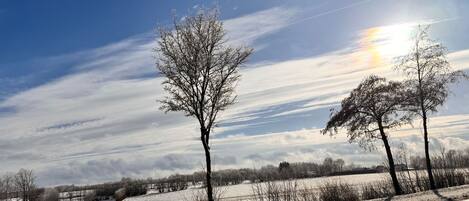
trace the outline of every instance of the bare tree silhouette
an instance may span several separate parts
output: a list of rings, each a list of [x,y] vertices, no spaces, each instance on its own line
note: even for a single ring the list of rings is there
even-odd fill
[[[461,71],[452,71],[449,63],[446,57],[446,48],[440,43],[429,38],[428,33],[429,26],[419,26],[413,40],[413,45],[410,51],[407,55],[398,58],[396,69],[404,72],[407,78],[405,85],[409,90],[407,106],[407,110],[412,112],[422,118],[423,129],[427,172],[429,177],[431,190],[436,188],[434,178],[432,172],[432,167],[430,159],[428,133],[428,117],[429,113],[438,111],[438,106],[443,105],[447,98],[449,92],[448,85],[455,82],[461,77],[468,77]]]
[[[385,133],[385,129],[389,129],[410,122],[410,117],[407,113],[401,112],[401,104],[406,98],[401,82],[387,82],[385,78],[381,78],[373,75],[361,82],[357,88],[353,90],[348,97],[342,100],[340,111],[332,111],[330,119],[327,123],[327,126],[321,131],[324,135],[328,133],[332,135],[337,134],[340,127],[346,128],[349,142],[357,142],[363,147],[368,147],[371,143],[377,139],[381,139],[385,148],[388,160],[390,174],[396,194],[403,194],[397,178],[395,170],[394,162],[390,146],[388,140],[389,133]]]
[[[174,20],[174,30],[170,30],[161,28],[159,45],[156,49],[158,56],[156,64],[159,70],[166,78],[163,83],[165,91],[170,94],[164,99],[160,101],[162,105],[160,109],[166,112],[173,111],[182,111],[188,116],[197,118],[200,126],[200,137],[205,152],[206,164],[206,179],[208,200],[213,201],[213,193],[211,179],[211,164],[209,139],[211,131],[214,126],[218,113],[235,102],[234,88],[240,76],[238,70],[252,52],[252,49],[243,47],[235,48],[226,45],[225,33],[222,22],[220,21],[216,10],[201,10],[197,15],[187,17],[180,21]]]
[[[15,174],[14,178],[14,182],[16,187],[21,195],[22,200],[26,201],[30,201],[34,199],[33,196],[33,191],[34,191],[36,187],[35,182],[36,177],[34,175],[32,170],[21,169]]]
[[[14,183],[15,175],[12,173],[6,173],[0,177],[0,195],[5,195],[1,197],[6,200],[10,200],[12,196],[11,194],[16,191],[15,186],[15,181]]]

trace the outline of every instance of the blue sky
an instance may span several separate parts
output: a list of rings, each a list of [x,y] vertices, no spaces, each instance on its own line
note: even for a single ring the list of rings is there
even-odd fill
[[[469,66],[469,26],[467,22],[469,3],[465,1],[387,1],[372,0],[358,1],[219,1],[73,1],[21,1],[5,0],[0,2],[0,87],[0,160],[4,161],[0,173],[15,171],[21,167],[34,169],[41,185],[51,185],[71,183],[85,184],[119,179],[124,176],[137,177],[158,177],[177,172],[190,172],[200,169],[203,161],[195,122],[177,113],[165,114],[158,110],[157,100],[164,95],[156,72],[152,50],[156,45],[156,27],[170,25],[172,12],[181,17],[202,7],[218,5],[231,45],[249,45],[256,50],[241,72],[242,79],[238,86],[239,102],[224,113],[213,135],[215,169],[259,166],[283,161],[319,161],[328,156],[344,158],[348,162],[371,164],[381,163],[383,156],[381,150],[366,153],[356,145],[346,143],[345,134],[332,138],[318,134],[327,119],[329,110],[367,75],[373,73],[399,80],[403,77],[392,70],[392,58],[404,52],[412,29],[418,24],[432,24],[431,35],[448,47],[448,58],[455,69],[467,70]],[[467,80],[453,86],[454,93],[440,112],[432,115],[432,143],[434,150],[442,146],[468,148],[469,112],[469,89]],[[422,145],[417,121],[413,127],[392,131],[394,145],[404,144],[418,154]]]

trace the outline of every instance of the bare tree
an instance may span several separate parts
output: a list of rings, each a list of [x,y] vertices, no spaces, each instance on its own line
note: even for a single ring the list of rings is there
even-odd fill
[[[446,48],[440,43],[429,38],[428,33],[429,26],[419,26],[413,41],[414,43],[410,51],[407,55],[398,58],[396,69],[404,72],[407,78],[406,87],[409,88],[408,101],[407,109],[422,118],[425,152],[427,172],[429,177],[431,190],[436,188],[432,172],[432,168],[430,159],[428,133],[428,117],[429,113],[436,112],[439,106],[443,105],[447,98],[449,91],[449,84],[456,82],[461,77],[468,77],[461,71],[452,71],[446,56]]]
[[[21,197],[23,201],[30,201],[32,200],[32,196],[36,187],[35,186],[35,177],[32,170],[20,169],[18,173],[14,176],[14,182],[16,187],[21,194]]]
[[[397,82],[386,82],[385,78],[381,78],[376,76],[370,76],[360,83],[358,87],[352,91],[348,97],[342,100],[340,111],[332,111],[330,119],[327,124],[326,128],[321,131],[324,134],[329,133],[332,135],[338,133],[338,129],[342,127],[347,129],[349,142],[357,142],[362,146],[366,148],[376,139],[381,139],[385,148],[388,160],[390,173],[396,194],[403,194],[396,176],[394,162],[390,146],[388,140],[388,134],[384,130],[399,126],[410,121],[410,117],[405,113],[400,112],[400,104],[405,98],[401,83]]]
[[[333,160],[331,157],[327,157],[323,160],[322,167],[322,174],[328,175],[334,171],[333,165],[334,167]]]
[[[160,109],[166,112],[173,111],[182,111],[188,116],[195,117],[198,121],[200,128],[200,137],[205,152],[206,164],[206,179],[208,200],[213,201],[213,193],[211,181],[210,136],[211,131],[215,124],[218,113],[235,102],[234,90],[239,77],[238,68],[244,63],[252,52],[251,48],[234,48],[226,45],[225,31],[216,11],[201,11],[198,15],[186,17],[183,21],[174,20],[174,30],[160,29],[160,35],[159,46],[155,49],[158,55],[157,68],[166,78],[163,83],[165,91],[170,94],[164,99],[160,101],[162,105]]]
[[[339,158],[338,160],[337,158],[334,162],[335,171],[340,172],[344,171],[343,170],[344,164],[345,166],[345,162],[344,160]]]
[[[6,173],[8,174],[4,174],[0,179],[0,194],[4,196],[0,196],[1,199],[10,200],[11,197],[12,199],[12,193],[16,192],[15,191],[14,180],[14,174],[12,173]]]

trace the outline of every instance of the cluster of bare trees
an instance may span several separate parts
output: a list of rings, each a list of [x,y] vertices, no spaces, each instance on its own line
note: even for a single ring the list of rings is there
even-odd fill
[[[463,150],[452,150],[446,151],[446,148],[442,148],[437,153],[433,153],[431,159],[433,167],[432,172],[434,179],[436,188],[444,188],[462,185],[469,184],[469,172],[467,168],[469,165],[469,149]],[[396,161],[399,163],[409,167],[397,172],[400,186],[403,193],[407,194],[430,190],[431,189],[430,182],[427,172],[423,170],[426,169],[426,158],[418,155],[415,155],[404,146],[398,146],[396,152]],[[364,200],[393,196],[392,186],[391,182],[385,181],[376,182],[362,185],[361,191]]]
[[[462,150],[453,150],[455,149],[446,150],[443,146],[438,152],[433,154],[432,159],[432,167],[440,169],[453,168],[465,168],[469,167],[469,148]],[[412,155],[408,154],[409,151],[403,148],[399,149],[397,157],[400,163],[404,164],[409,167],[417,170],[426,169],[426,158],[418,155]]]
[[[171,175],[165,178],[161,178],[159,179],[153,180],[151,184],[154,189],[158,190],[159,193],[176,191],[183,190],[187,189],[191,181],[194,185],[195,183],[195,176],[194,178],[195,173],[192,175],[181,175],[179,174]]]
[[[147,185],[152,183],[154,181],[150,179],[133,179],[124,177],[120,181],[104,183],[100,184],[79,186],[71,185],[56,186],[56,187],[49,189],[45,189],[45,190],[41,197],[46,201],[53,201],[56,199],[45,199],[48,197],[58,197],[58,200],[75,200],[94,201],[114,199],[119,200],[128,197],[143,195],[147,193]]]
[[[32,171],[24,169],[20,169],[16,174],[12,173],[8,173],[4,175],[0,178],[0,199],[10,200],[13,198],[20,198],[25,201],[32,201],[37,199],[40,192],[37,190],[35,182],[35,177]]]
[[[238,72],[239,67],[244,64],[251,53],[253,49],[241,47],[233,47],[226,43],[225,31],[216,11],[211,10],[207,11],[203,10],[194,16],[187,17],[183,20],[174,20],[174,29],[160,29],[160,38],[156,49],[157,57],[156,65],[162,75],[166,78],[163,83],[164,88],[168,95],[165,99],[160,100],[162,110],[180,112],[197,119],[200,127],[200,138],[204,149],[206,161],[206,169],[205,174],[208,200],[213,201],[211,161],[210,154],[210,135],[220,112],[235,102],[235,86],[240,76]],[[396,194],[402,193],[395,171],[388,130],[408,123],[419,117],[422,121],[424,137],[426,162],[431,188],[435,188],[429,151],[428,134],[428,115],[436,110],[447,100],[449,84],[456,82],[462,76],[466,76],[460,71],[452,71],[446,59],[446,49],[441,44],[429,38],[427,32],[428,28],[419,28],[414,38],[414,46],[407,56],[400,57],[395,69],[404,73],[406,80],[402,82],[388,81],[384,78],[373,75],[367,78],[343,100],[339,111],[334,111],[323,133],[337,134],[340,128],[346,128],[350,142],[356,142],[367,148],[373,142],[378,139],[382,141],[387,155],[391,176]]]
[[[443,105],[448,96],[450,84],[455,82],[462,77],[468,77],[461,71],[452,71],[446,57],[446,48],[439,43],[429,38],[428,33],[428,27],[419,27],[414,38],[414,45],[411,51],[407,55],[400,57],[395,69],[404,72],[406,78],[403,82],[388,81],[384,78],[373,75],[367,78],[343,100],[339,111],[333,111],[326,127],[322,132],[324,133],[337,134],[339,128],[346,128],[350,142],[358,142],[361,146],[367,147],[378,138],[382,141],[387,155],[390,174],[396,194],[403,194],[396,174],[395,165],[389,141],[389,129],[401,126],[410,123],[417,118],[422,120],[425,157],[425,165],[428,174],[430,189],[436,188],[433,176],[431,160],[429,151],[428,128],[428,114],[437,111],[439,106]]]
[[[146,186],[152,181],[143,179],[139,180],[135,180],[128,178],[122,178],[121,181],[116,182],[112,182],[94,185],[81,186],[64,186],[57,188],[62,192],[80,192],[80,197],[84,197],[84,200],[106,200],[111,197],[122,199],[133,196],[143,195],[147,193],[147,189]]]
[[[330,173],[337,172],[341,172],[344,170],[345,162],[344,160],[339,158],[339,159],[334,160],[330,157],[326,157],[328,158],[325,158],[323,163],[322,166],[322,172]]]

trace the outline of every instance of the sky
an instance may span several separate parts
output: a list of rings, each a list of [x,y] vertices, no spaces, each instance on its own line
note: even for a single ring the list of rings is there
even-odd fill
[[[365,151],[356,144],[349,144],[344,132],[332,137],[318,133],[325,126],[331,108],[337,108],[339,103],[362,80],[373,73],[393,80],[402,80],[402,74],[393,70],[394,58],[405,53],[411,45],[410,36],[418,24],[431,24],[430,36],[444,44],[448,50],[448,59],[453,69],[469,72],[469,12],[469,2],[460,0],[422,1],[387,1],[375,0],[353,1],[300,0],[286,1],[202,1],[157,1],[143,0],[135,1],[113,0],[90,1],[54,0],[45,1],[1,0],[0,5],[0,127],[0,175],[27,167],[35,172],[39,185],[88,184],[118,180],[123,177],[142,178],[167,176],[174,173],[190,173],[204,168],[203,152],[196,121],[179,113],[165,113],[159,110],[158,100],[165,96],[154,62],[158,36],[156,29],[160,26],[170,26],[174,15],[178,20],[202,8],[219,7],[230,46],[251,46],[255,51],[240,71],[242,77],[237,87],[238,102],[222,113],[211,137],[213,164],[214,170],[246,167],[250,168],[287,161],[292,162],[321,162],[325,157],[342,158],[348,163],[374,165],[382,163],[385,156],[380,143],[376,141],[376,150]],[[451,86],[452,92],[447,101],[430,119],[431,150],[436,154],[441,148],[462,149],[469,147],[469,80]],[[423,153],[423,142],[420,124],[417,118],[413,124],[389,131],[393,148],[404,147],[416,155]]]

